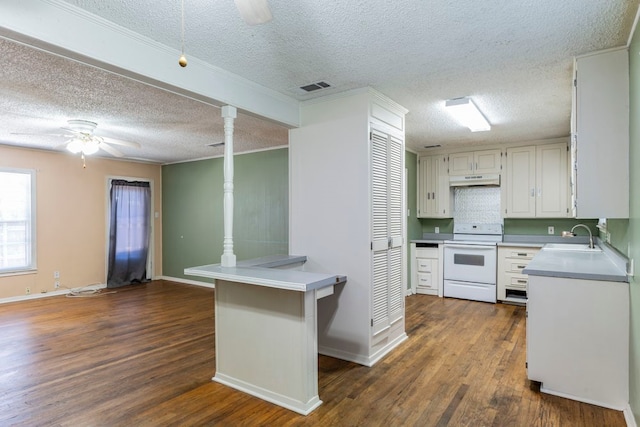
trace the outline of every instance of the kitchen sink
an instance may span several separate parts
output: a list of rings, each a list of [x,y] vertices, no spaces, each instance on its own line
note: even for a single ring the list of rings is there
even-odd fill
[[[602,249],[597,246],[593,248],[589,248],[589,244],[582,244],[560,243],[549,243],[544,246],[542,250],[568,251],[589,252],[600,252]]]

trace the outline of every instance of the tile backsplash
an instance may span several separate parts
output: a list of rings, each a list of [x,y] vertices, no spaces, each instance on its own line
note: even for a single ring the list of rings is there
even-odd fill
[[[488,224],[493,223],[498,224],[503,224],[503,220],[501,214],[501,208],[500,187],[479,187],[459,187],[454,189],[454,222],[459,223],[467,223]]]

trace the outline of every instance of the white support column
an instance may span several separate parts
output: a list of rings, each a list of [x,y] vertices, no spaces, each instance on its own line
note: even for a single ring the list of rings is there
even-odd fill
[[[233,183],[234,177],[233,146],[234,121],[237,116],[237,111],[235,107],[227,105],[222,107],[222,116],[224,119],[225,145],[224,156],[224,228],[223,253],[221,259],[221,265],[224,267],[236,267],[236,257],[233,251],[233,222],[234,204],[233,191],[234,187]]]

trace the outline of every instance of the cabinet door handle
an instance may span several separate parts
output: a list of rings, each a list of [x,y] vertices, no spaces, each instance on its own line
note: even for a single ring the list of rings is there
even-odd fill
[[[518,269],[522,269],[526,268],[526,265],[518,265],[517,267]]]
[[[428,192],[427,195],[428,200],[432,199],[431,198],[431,194],[432,193]]]
[[[538,197],[542,196],[541,195],[541,190],[539,187],[538,192]]]
[[[535,190],[533,187],[531,190],[531,197],[535,197]]]
[[[521,283],[526,284],[527,282],[527,280],[517,280],[518,283]]]
[[[435,199],[435,192],[432,192],[432,199],[436,200]]]
[[[523,257],[527,255],[526,253],[517,253],[517,256],[523,256]]]

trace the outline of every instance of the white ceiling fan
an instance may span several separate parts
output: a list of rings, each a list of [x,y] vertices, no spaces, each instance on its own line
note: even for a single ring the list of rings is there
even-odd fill
[[[90,155],[95,153],[99,150],[103,150],[115,157],[122,157],[125,155],[111,145],[117,145],[135,148],[141,148],[140,143],[124,141],[94,135],[94,131],[98,123],[86,120],[68,120],[68,126],[62,129],[71,133],[71,138],[65,143],[66,149],[75,154],[81,153],[84,155]],[[70,135],[61,135],[65,137]]]

